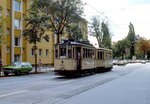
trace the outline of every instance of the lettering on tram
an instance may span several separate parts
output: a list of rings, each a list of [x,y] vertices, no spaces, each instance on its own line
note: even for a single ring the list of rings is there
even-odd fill
[[[91,74],[104,71],[109,71],[113,67],[112,58],[112,50],[107,49],[103,48],[95,48],[93,45],[81,43],[82,42],[73,41],[69,41],[69,40],[62,43],[55,44],[55,60],[54,64],[55,70],[54,70],[56,74],[64,76],[72,76],[74,75],[81,76],[89,74]]]

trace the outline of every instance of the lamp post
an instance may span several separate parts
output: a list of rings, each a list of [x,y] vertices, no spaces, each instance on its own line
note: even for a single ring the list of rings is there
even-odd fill
[[[134,47],[135,42],[133,40],[131,43],[132,47],[131,45],[131,52],[132,60],[135,60],[135,45]]]
[[[31,48],[34,50],[35,62],[35,73],[37,73],[37,54],[36,50],[38,49],[36,45],[35,45]]]

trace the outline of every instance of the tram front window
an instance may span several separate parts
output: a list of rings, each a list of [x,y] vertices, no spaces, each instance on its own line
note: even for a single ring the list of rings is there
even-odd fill
[[[66,58],[66,46],[60,46],[59,48],[60,54],[60,58]]]
[[[72,46],[68,46],[68,58],[72,58]]]

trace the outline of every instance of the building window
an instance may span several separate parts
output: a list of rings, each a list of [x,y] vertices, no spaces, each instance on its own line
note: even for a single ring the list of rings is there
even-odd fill
[[[26,53],[25,52],[25,48],[22,48],[22,54]]]
[[[46,49],[46,56],[48,56],[49,51],[50,50]]]
[[[3,16],[2,7],[0,5],[0,17],[2,17]]]
[[[10,47],[7,47],[6,49],[6,53],[10,53]]]
[[[72,58],[72,46],[68,46],[68,58]]]
[[[20,61],[20,55],[14,55],[14,61],[16,62]]]
[[[39,49],[39,56],[42,56],[42,49]]]
[[[8,27],[6,30],[6,34],[10,34],[10,29]]]
[[[35,54],[35,50],[33,49],[31,49],[31,55],[34,56]]]
[[[9,16],[10,16],[10,10],[7,9],[6,11],[6,15]]]
[[[21,20],[17,19],[15,19],[14,22],[15,29],[21,29]]]
[[[21,12],[21,2],[19,2],[15,0],[14,4],[15,3],[14,7],[15,6],[14,10],[15,8],[15,11]]]
[[[19,37],[15,37],[15,46],[20,46],[20,38]]]

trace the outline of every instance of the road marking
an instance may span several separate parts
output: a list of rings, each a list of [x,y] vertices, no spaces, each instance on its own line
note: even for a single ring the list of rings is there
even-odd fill
[[[19,91],[7,94],[0,95],[0,99],[2,97],[13,95],[21,93],[28,91],[29,90],[21,90],[23,91]]]

